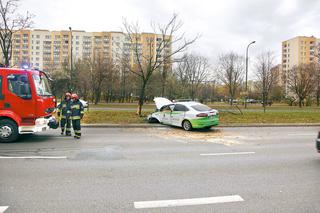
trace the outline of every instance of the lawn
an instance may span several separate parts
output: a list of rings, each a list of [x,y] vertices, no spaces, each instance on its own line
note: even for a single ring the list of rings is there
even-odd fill
[[[320,123],[320,111],[311,110],[309,111],[300,111],[302,112],[288,111],[285,112],[281,111],[268,111],[264,114],[263,111],[244,111],[243,114],[237,113],[237,114],[224,111],[220,112],[220,124],[228,125],[230,124],[249,123],[247,124],[258,123]],[[146,117],[149,113],[145,111],[142,117],[137,116],[134,111],[110,111],[102,110],[100,111],[86,111],[83,123],[91,124],[102,123],[123,124],[142,123],[146,123]]]

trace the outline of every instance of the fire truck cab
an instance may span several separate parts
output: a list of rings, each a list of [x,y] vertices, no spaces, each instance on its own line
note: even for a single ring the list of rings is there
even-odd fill
[[[18,138],[20,134],[29,134],[43,131],[49,129],[49,120],[51,119],[56,107],[56,99],[52,94],[49,84],[48,77],[45,72],[36,70],[31,70],[7,68],[0,68],[0,142],[13,142]]]

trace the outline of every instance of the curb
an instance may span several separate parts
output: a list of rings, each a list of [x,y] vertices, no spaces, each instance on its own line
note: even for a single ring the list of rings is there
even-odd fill
[[[227,128],[242,127],[240,128],[247,127],[313,127],[320,126],[320,123],[278,123],[274,124],[270,123],[259,123],[245,124],[242,123],[238,124],[222,124],[212,128]],[[82,124],[81,126],[85,128],[164,128],[169,127],[168,125],[156,124],[115,124],[101,123],[99,124]]]

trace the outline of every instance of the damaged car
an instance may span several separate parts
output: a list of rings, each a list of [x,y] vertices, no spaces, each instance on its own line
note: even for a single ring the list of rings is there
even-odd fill
[[[167,125],[182,127],[184,130],[189,131],[193,129],[209,129],[213,126],[219,125],[219,115],[218,111],[198,102],[193,101],[173,102],[165,98],[158,97],[154,99],[156,107],[156,111],[148,116],[148,121],[151,123],[161,123]]]

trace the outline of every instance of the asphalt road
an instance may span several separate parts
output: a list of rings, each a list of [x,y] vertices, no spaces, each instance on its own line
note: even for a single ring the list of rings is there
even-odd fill
[[[283,127],[269,128],[224,128],[199,132],[187,132],[174,128],[145,129],[87,128],[83,130],[83,138],[79,140],[59,136],[58,131],[52,131],[33,136],[26,136],[16,143],[0,144],[0,209],[6,213],[15,212],[130,212],[237,212],[320,212],[320,154],[316,153],[314,141],[318,131],[318,127]],[[35,159],[41,156],[48,159]]]

